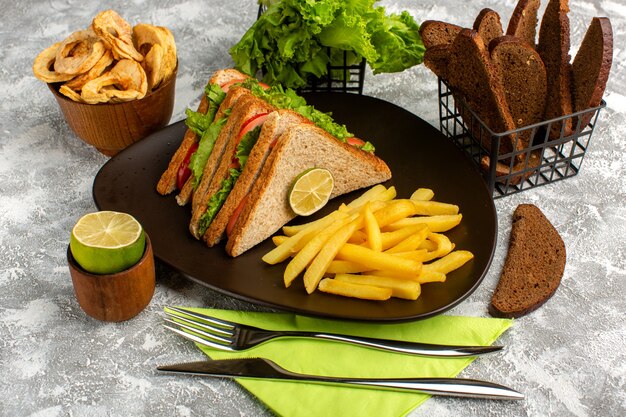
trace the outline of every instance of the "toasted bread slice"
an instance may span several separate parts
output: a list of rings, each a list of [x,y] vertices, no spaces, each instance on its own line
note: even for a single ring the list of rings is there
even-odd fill
[[[202,178],[193,195],[192,202],[192,217],[190,222],[189,229],[194,237],[200,239],[205,231],[200,228],[200,219],[206,211],[210,198],[220,189],[222,181],[227,177],[231,162],[236,146],[236,140],[243,124],[256,115],[273,111],[275,108],[263,100],[256,97],[250,93],[241,96],[233,108],[225,125],[219,135],[203,172]]]
[[[487,48],[489,45],[492,40],[503,36],[503,30],[499,14],[496,11],[486,8],[481,10],[481,11],[475,20],[472,28],[478,33],[485,44]]]
[[[331,198],[362,188],[386,181],[391,178],[391,173],[387,165],[378,157],[370,153],[362,151],[338,140],[313,124],[301,124],[290,129],[279,138],[263,168],[259,178],[254,185],[228,239],[226,250],[230,256],[237,256],[269,237],[295,216],[288,203],[288,195],[294,179],[305,170],[314,167],[322,167],[331,171],[335,182]]]
[[[528,126],[542,121],[545,111],[547,95],[547,78],[545,66],[537,51],[527,43],[513,36],[503,36],[492,41],[490,45],[490,57],[498,71],[503,82],[505,97],[509,107],[512,118],[517,128]],[[523,148],[527,148],[531,142],[530,131],[526,131],[521,137]]]
[[[488,51],[481,37],[476,31],[469,29],[463,29],[455,39],[451,47],[448,71],[448,80],[456,98],[460,95],[472,111],[495,133],[503,133],[515,129],[515,124],[511,116],[506,99],[501,77],[491,61]],[[481,128],[478,123],[472,121],[471,114],[461,109],[462,116],[475,138],[479,138],[485,149],[491,150],[491,136]],[[504,135],[501,140],[499,153],[509,153],[523,149],[520,141],[518,141],[515,135]],[[521,162],[521,157],[516,162]]]
[[[577,112],[600,105],[608,79],[612,63],[613,51],[613,38],[612,27],[609,19],[605,17],[594,17],[586,33],[573,62],[574,108]],[[580,119],[580,130],[584,129],[590,122],[593,114],[584,114]]]
[[[303,123],[310,123],[307,119],[292,110],[282,109],[270,113],[262,126],[259,137],[251,151],[239,177],[233,187],[224,203],[203,236],[204,240],[208,246],[213,246],[220,242],[225,235],[229,223],[247,195],[256,181],[277,139],[289,129]]]
[[[546,67],[548,83],[548,97],[546,107],[545,119],[547,120],[571,114],[573,109],[571,89],[572,85],[571,68],[569,51],[570,47],[570,26],[568,14],[569,10],[568,0],[550,0],[543,15],[540,28],[537,49]],[[565,137],[572,133],[572,118],[566,118],[563,122],[553,123],[550,133],[550,138],[554,139],[559,138],[562,130]]]
[[[536,38],[538,19],[538,10],[540,6],[540,0],[519,0],[512,14],[507,28],[506,35],[516,37],[526,42],[534,48],[536,43]]]
[[[421,23],[419,32],[424,45],[427,50],[432,47],[438,45],[450,45],[458,34],[463,29],[460,26],[453,24],[440,21],[430,20]]]
[[[566,250],[565,245],[558,232],[538,207],[531,204],[521,204],[516,209],[513,215],[513,221],[508,252],[499,282],[491,300],[490,313],[495,316],[502,317],[519,317],[535,310],[547,301],[556,291],[560,284],[563,275],[566,262]]]
[[[160,194],[165,195],[172,193],[177,187],[177,175],[179,167],[187,155],[190,149],[199,139],[195,133],[188,128],[179,147],[172,157],[166,170],[162,175],[157,185],[157,190]],[[245,80],[248,76],[234,69],[223,69],[215,72],[209,80],[209,84],[225,85],[236,80]],[[206,94],[203,94],[199,105],[197,111],[206,114],[209,104]]]
[[[424,65],[428,68],[438,77],[447,81],[449,75],[448,73],[448,69],[450,54],[450,45],[439,44],[431,47],[426,50],[424,54]]]

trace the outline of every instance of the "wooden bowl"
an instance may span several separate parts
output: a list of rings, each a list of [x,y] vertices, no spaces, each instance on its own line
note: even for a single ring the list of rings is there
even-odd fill
[[[155,288],[155,268],[153,252],[150,240],[146,233],[146,246],[143,257],[132,267],[119,273],[98,275],[90,273],[81,268],[73,257],[69,245],[67,251],[67,259],[76,297],[79,304],[85,313],[94,318],[102,321],[115,322],[125,321],[139,314],[151,301]]]
[[[108,156],[112,156],[137,141],[160,129],[168,124],[172,116],[175,98],[175,87],[177,71],[168,81],[142,99],[118,103],[87,104],[74,101],[59,93],[60,84],[47,84],[60,107],[66,121],[75,134],[85,142],[92,145],[102,153]]]

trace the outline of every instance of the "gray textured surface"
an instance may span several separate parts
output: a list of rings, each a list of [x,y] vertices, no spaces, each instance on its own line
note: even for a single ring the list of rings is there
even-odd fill
[[[253,1],[179,0],[89,2],[28,0],[20,2],[1,0],[0,63],[0,279],[0,415],[21,416],[179,415],[242,416],[270,415],[263,405],[233,382],[163,377],[155,374],[155,365],[203,357],[198,350],[160,329],[162,307],[170,303],[236,309],[258,309],[185,280],[160,265],[156,293],[149,307],[135,319],[119,324],[105,324],[86,317],[75,300],[65,258],[70,228],[81,215],[96,209],[91,197],[92,178],[107,159],[72,134],[45,85],[32,76],[31,62],[41,50],[87,24],[98,11],[113,7],[130,21],[168,26],[176,36],[180,62],[175,111],[172,122],[183,119],[186,106],[195,107],[204,84],[213,70],[232,65],[227,51],[257,17]],[[571,1],[574,48],[579,43],[591,16],[610,16],[616,36],[614,62],[605,97],[607,104],[578,177],[496,201],[500,233],[494,262],[481,288],[448,314],[484,316],[506,253],[511,214],[520,202],[536,203],[552,221],[567,243],[568,260],[563,283],[554,297],[538,311],[518,320],[500,341],[508,347],[502,354],[474,362],[463,375],[496,381],[521,389],[528,397],[520,403],[433,398],[411,414],[415,416],[441,415],[490,416],[614,416],[626,414],[626,327],[624,323],[626,284],[626,167],[626,92],[625,57],[626,3],[622,0]],[[397,75],[366,76],[365,93],[396,103],[437,126],[436,79],[420,66]],[[381,2],[392,11],[407,9],[419,20],[438,19],[469,26],[481,7],[489,7],[507,16],[514,6],[514,1],[465,2],[460,0],[421,1],[395,0]]]

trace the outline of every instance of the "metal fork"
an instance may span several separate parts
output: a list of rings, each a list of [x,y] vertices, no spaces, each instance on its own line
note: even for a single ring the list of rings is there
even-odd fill
[[[441,345],[353,336],[322,332],[290,331],[278,331],[268,330],[229,321],[209,316],[182,308],[168,307],[168,309],[174,312],[166,311],[165,322],[179,327],[173,327],[166,324],[164,327],[188,339],[203,345],[225,351],[238,351],[247,349],[276,338],[285,337],[301,337],[322,339],[348,343],[383,350],[416,355],[442,357],[462,357],[473,356],[499,351],[503,346],[459,346]]]

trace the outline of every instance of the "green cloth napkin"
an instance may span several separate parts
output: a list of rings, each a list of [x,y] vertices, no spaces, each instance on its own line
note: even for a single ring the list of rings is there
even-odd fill
[[[205,354],[214,359],[225,359],[243,357],[261,357],[270,359],[292,372],[334,376],[363,377],[454,377],[476,358],[427,358],[383,351],[323,340],[296,338],[282,338],[265,343],[243,352],[227,352],[197,345]],[[339,321],[313,318],[284,313],[264,313],[209,309],[188,308],[195,311],[225,319],[274,330],[296,330],[323,331],[356,335],[440,344],[479,345],[490,345],[507,329],[512,325],[512,320],[505,319],[447,316],[443,315],[424,320],[404,323],[387,324]],[[355,416],[366,417],[404,416],[431,396],[424,394],[279,381],[240,379],[236,380],[278,415],[292,417],[338,416],[345,417]],[[494,360],[486,357],[480,360]]]

